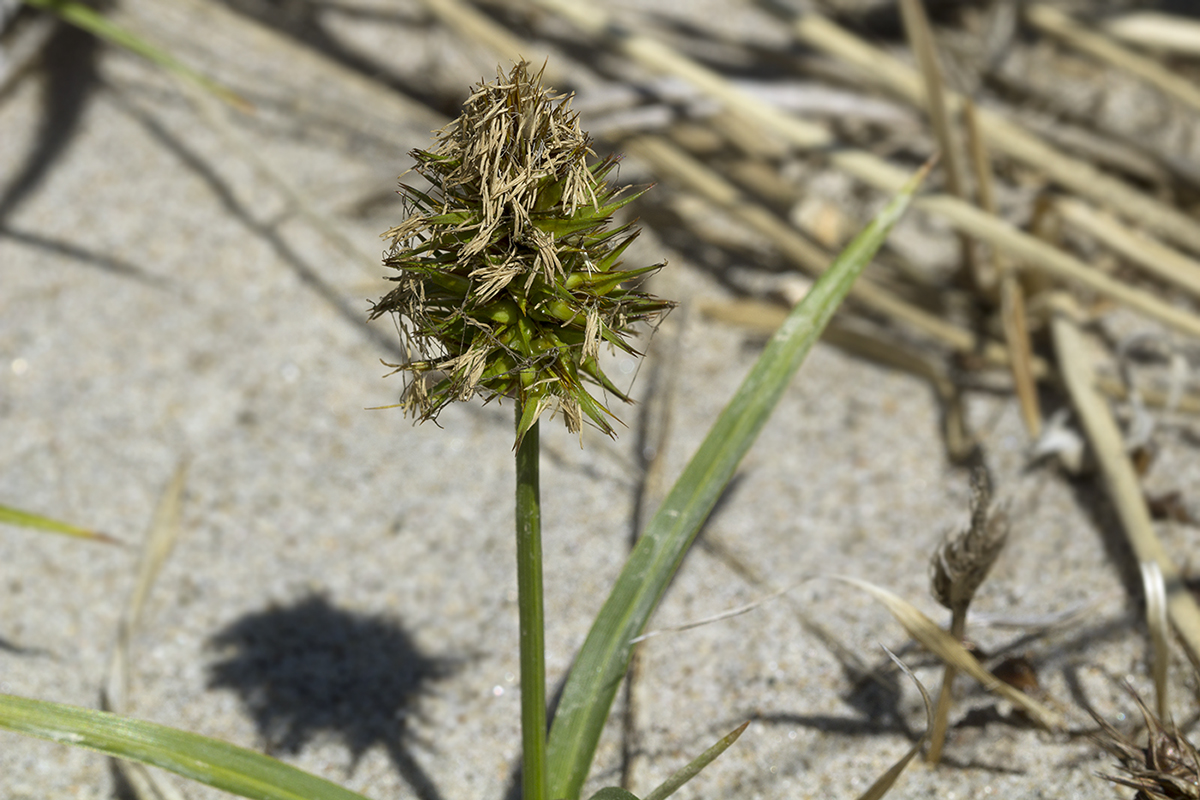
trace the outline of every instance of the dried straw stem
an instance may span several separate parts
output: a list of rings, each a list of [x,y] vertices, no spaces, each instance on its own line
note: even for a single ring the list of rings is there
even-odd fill
[[[924,89],[924,107],[928,115],[945,171],[947,189],[950,194],[967,202],[971,201],[951,117],[946,108],[944,80],[938,60],[933,34],[922,0],[901,0],[899,5],[907,37],[919,63]],[[958,232],[961,258],[960,283],[965,286],[971,286],[977,291],[983,291],[986,287],[971,239],[964,232]]]
[[[1059,39],[1069,45],[1096,58],[1140,77],[1165,93],[1189,105],[1200,111],[1200,91],[1195,84],[1171,71],[1155,60],[1136,53],[1126,48],[1111,38],[1080,23],[1058,9],[1041,3],[1025,7],[1025,18],[1035,28]]]
[[[1090,267],[1071,255],[1018,229],[1010,223],[945,194],[920,196],[914,202],[914,206],[943,217],[958,229],[967,232],[1028,264],[1030,268],[1090,290],[1131,308],[1170,327],[1193,336],[1200,336],[1200,318],[1173,306],[1148,292],[1133,288]],[[864,153],[845,152],[832,159],[843,168],[884,191],[895,192],[903,185],[904,172],[893,165]]]
[[[1065,294],[1059,294],[1053,300],[1055,312],[1051,324],[1059,370],[1099,465],[1110,498],[1116,509],[1130,545],[1138,561],[1157,563],[1166,585],[1168,615],[1193,663],[1200,659],[1200,609],[1184,584],[1179,570],[1167,554],[1156,534],[1135,469],[1126,452],[1121,434],[1105,400],[1094,389],[1095,379],[1090,355],[1076,321],[1080,314],[1073,300]]]
[[[822,127],[796,119],[755,98],[746,95],[721,76],[705,68],[661,42],[618,25],[602,11],[563,0],[534,0],[539,6],[560,15],[649,69],[675,75],[782,136],[787,142],[800,147],[820,147],[833,144],[833,135]],[[1053,276],[1071,281],[1133,308],[1172,327],[1200,337],[1200,319],[1179,310],[1145,292],[1132,289],[1087,267],[1079,260],[958,199],[944,195],[921,197],[914,204],[945,218],[955,228],[1007,252]],[[860,150],[842,149],[830,154],[832,164],[875,187],[894,194],[903,186],[908,173],[875,155]],[[1048,162],[1070,159],[997,117],[981,110],[980,117],[998,143],[1005,137],[1003,125],[1018,131],[1018,140],[1027,148],[1044,148]],[[1135,191],[1139,210],[1149,204],[1186,221],[1185,241],[1191,239],[1200,253],[1200,227],[1174,209]],[[1128,186],[1097,171],[1091,165],[1078,162],[1079,167],[1107,187],[1113,205],[1119,205],[1118,197],[1132,191]],[[816,19],[818,15],[805,15],[796,24]],[[919,95],[920,77],[912,74]],[[829,22],[824,23],[836,32],[841,30]],[[896,69],[908,69],[897,63]]]
[[[1105,31],[1120,40],[1159,52],[1176,54],[1193,57],[1200,56],[1200,22],[1177,14],[1169,14],[1150,11],[1136,11],[1107,18],[1102,25]]]
[[[1089,235],[1154,276],[1189,292],[1193,297],[1200,298],[1200,262],[1131,229],[1113,216],[1074,198],[1062,198],[1055,201],[1055,210],[1063,220]]]
[[[1048,144],[998,113],[980,108],[980,121],[993,147],[1004,155],[1034,167],[1062,185],[1085,197],[1110,206],[1125,216],[1196,253],[1200,253],[1200,228],[1192,218],[1172,206],[1149,195]],[[883,86],[915,105],[921,104],[923,93],[920,76],[908,65],[862,40],[818,14],[812,13],[796,16],[786,11],[781,11],[768,0],[761,1],[789,19],[795,36],[805,44],[849,62]],[[948,93],[947,99],[952,110],[957,110],[965,98],[956,93]]]
[[[765,207],[758,204],[716,173],[662,137],[647,135],[626,140],[623,144],[628,152],[646,161],[658,174],[678,180],[693,192],[742,222],[776,246],[786,258],[808,274],[818,275],[827,268],[831,260],[825,252]],[[850,296],[872,309],[907,324],[958,352],[971,353],[976,351],[976,338],[972,333],[905,302],[864,276],[857,281]],[[998,344],[991,344],[988,354],[998,363],[1006,363],[1007,355]]]
[[[1006,256],[993,252],[1000,290],[1002,327],[1011,358],[1011,370],[1024,424],[1031,438],[1035,441],[1041,434],[1041,413],[1034,376],[1032,348],[1027,323],[1023,290],[1017,276]],[[969,101],[964,106],[964,118],[972,166],[981,207],[989,213],[996,214],[996,207],[991,162],[984,133],[979,125],[974,103]]]

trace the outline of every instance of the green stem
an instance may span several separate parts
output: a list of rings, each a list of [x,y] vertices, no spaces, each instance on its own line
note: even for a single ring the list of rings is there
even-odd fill
[[[546,689],[544,655],[544,622],[539,477],[539,423],[534,423],[521,440],[516,453],[516,517],[518,597],[520,636],[520,676],[522,715],[523,774],[523,800],[547,800],[548,788],[546,765],[547,724],[546,717]],[[515,417],[519,428],[523,411],[518,404]]]

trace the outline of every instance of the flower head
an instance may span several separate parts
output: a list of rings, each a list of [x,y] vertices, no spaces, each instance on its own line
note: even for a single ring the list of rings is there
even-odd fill
[[[585,417],[611,436],[610,411],[590,394],[585,384],[596,385],[624,401],[631,402],[601,370],[598,360],[601,343],[640,357],[627,340],[636,322],[656,320],[674,304],[625,286],[665,265],[621,270],[621,256],[638,233],[630,224],[610,229],[611,215],[645,191],[626,194],[605,182],[618,162],[612,157],[590,164],[591,145],[568,101],[545,89],[523,61],[494,82],[481,84],[467,100],[461,116],[439,132],[432,151],[414,150],[415,170],[433,185],[429,193],[401,184],[409,217],[382,235],[392,243],[383,263],[398,271],[395,288],[373,306],[371,319],[390,312],[398,315],[411,359],[396,369],[410,374],[400,405],[420,420],[433,419],[452,400],[514,398],[521,410],[517,442],[545,411],[561,411],[568,430],[578,432]]]
[[[1110,782],[1138,789],[1135,800],[1194,800],[1200,797],[1200,753],[1173,723],[1165,723],[1149,710],[1137,694],[1129,689],[1141,711],[1147,731],[1147,746],[1140,747],[1115,729],[1110,723],[1092,712],[1093,716],[1100,725],[1100,730],[1094,737],[1101,746],[1118,759],[1120,769],[1126,774],[1121,776],[1103,775]]]

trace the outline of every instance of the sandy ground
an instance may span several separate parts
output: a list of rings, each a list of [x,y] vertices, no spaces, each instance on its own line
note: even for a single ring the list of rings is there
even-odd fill
[[[189,464],[183,530],[134,643],[132,714],[268,751],[374,798],[504,798],[519,749],[510,406],[451,407],[440,424],[413,427],[396,411],[366,410],[395,401],[400,385],[379,362],[399,357],[391,323],[365,323],[369,300],[383,293],[377,235],[400,218],[391,190],[439,116],[364,105],[358,90],[326,85],[308,63],[265,58],[250,35],[133,1],[122,14],[153,34],[173,31],[181,51],[260,104],[252,120],[225,113],[245,149],[236,148],[185,90],[136,57],[106,49],[61,66],[62,80],[93,78],[73,110],[53,78],[31,76],[0,101],[0,175],[4,197],[0,257],[0,502],[84,522],[131,544],[120,549],[8,529],[0,531],[0,691],[95,707],[118,620],[136,572],[137,550],[160,493],[179,463]],[[941,622],[949,617],[928,595],[927,559],[942,534],[965,523],[968,472],[947,462],[935,395],[924,382],[818,345],[669,590],[653,628],[720,613],[814,574],[864,577],[896,591]],[[630,773],[641,794],[727,731],[753,719],[745,737],[679,797],[853,797],[911,745],[925,724],[916,688],[889,672],[879,685],[856,673],[885,663],[881,644],[900,652],[933,691],[940,681],[936,661],[913,647],[884,610],[848,587],[816,579],[752,613],[642,645]],[[1027,438],[1010,395],[975,392],[967,397],[968,418],[1013,519],[1013,539],[974,607],[988,614],[1027,618],[1094,604],[1079,622],[1017,647],[1036,668],[1044,693],[1083,730],[1082,701],[1115,719],[1133,709],[1115,681],[1148,688],[1145,633],[1129,591],[1130,557],[1097,484],[1027,467]],[[589,430],[581,446],[556,423],[543,427],[549,679],[561,679],[626,554],[640,481],[636,444],[652,403],[624,413],[630,429],[615,443]],[[634,260],[670,259],[653,288],[683,305],[659,331],[633,389],[642,395],[675,379],[667,437],[658,448],[664,482],[676,476],[761,347],[762,336],[703,317],[699,306],[729,297],[718,273],[651,227]],[[1037,732],[977,687],[961,681],[944,765],[911,767],[896,797],[1108,798],[1114,791],[1093,773],[1111,768],[1083,736]],[[409,82],[417,101],[492,74],[495,60],[407,4],[333,15],[338,35]],[[89,752],[0,733],[0,791],[9,799],[110,797],[115,789],[109,761]],[[1167,430],[1149,483],[1161,491],[1194,484],[1193,434],[1180,424]],[[283,176],[364,255],[362,259],[330,245],[253,160]],[[589,787],[618,782],[620,731],[610,725]],[[1198,545],[1196,528],[1171,524],[1159,532],[1181,561]],[[1182,719],[1190,716],[1194,677],[1181,662],[1171,670]],[[990,652],[1016,639],[1021,632],[977,625],[971,633]],[[1117,330],[1154,330],[1145,322],[1116,313]],[[70,137],[52,150],[53,125],[69,125]],[[188,798],[218,794],[180,781]],[[635,181],[647,172],[631,161],[621,177]]]

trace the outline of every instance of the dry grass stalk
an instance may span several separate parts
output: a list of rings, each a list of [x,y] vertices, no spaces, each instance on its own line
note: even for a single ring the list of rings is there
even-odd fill
[[[950,633],[959,642],[964,638],[967,612],[972,599],[1006,543],[1009,529],[1007,516],[1003,511],[991,512],[991,494],[986,475],[981,469],[972,475],[970,506],[971,516],[969,527],[956,535],[946,537],[934,553],[931,562],[931,588],[934,598],[952,613]],[[935,765],[940,759],[945,739],[952,696],[952,688],[957,669],[947,663],[937,705],[927,762]]]
[[[1027,265],[1028,269],[1093,291],[1190,336],[1200,337],[1200,318],[1161,299],[1150,292],[1134,288],[1087,265],[1077,258],[1056,247],[1018,230],[1010,224],[971,206],[944,195],[917,197],[913,206],[944,216],[960,229],[969,231],[979,238],[1004,249]]]
[[[1041,412],[1034,375],[1032,349],[1028,330],[1023,289],[1006,256],[992,250],[1000,291],[1002,326],[1011,359],[1011,370],[1024,424],[1032,440],[1036,441],[1041,435]],[[964,105],[963,111],[973,171],[975,177],[980,205],[987,213],[996,214],[996,207],[991,162],[984,133],[979,125],[974,103],[968,100]]]
[[[458,0],[421,0],[422,5],[464,38],[488,49],[505,61],[516,63],[527,60],[543,69],[542,76],[544,83],[553,86],[563,81],[556,62],[550,61],[544,45],[532,43],[528,40],[515,36],[512,32],[472,6]]]
[[[1080,23],[1058,9],[1045,4],[1036,4],[1025,7],[1025,17],[1029,23],[1039,30],[1055,37],[1069,45],[1098,59],[1138,76],[1164,92],[1200,111],[1200,90],[1190,81],[1178,75],[1154,60],[1129,50],[1111,38]]]
[[[1193,57],[1200,56],[1200,22],[1184,16],[1150,11],[1135,11],[1107,18],[1100,26],[1109,34],[1121,40],[1156,51]]]
[[[1137,389],[1143,404],[1148,407],[1200,415],[1200,397],[1194,392],[1180,394],[1154,386],[1144,386]],[[1098,375],[1095,382],[1096,388],[1107,396],[1118,401],[1129,401],[1132,395],[1130,388],[1122,379],[1109,375]]]
[[[1110,498],[1117,511],[1130,546],[1139,562],[1157,563],[1167,587],[1167,604],[1168,616],[1191,659],[1200,661],[1200,609],[1184,584],[1179,570],[1166,552],[1156,534],[1137,474],[1125,449],[1123,437],[1106,402],[1096,390],[1091,358],[1076,321],[1080,315],[1074,301],[1061,293],[1052,299],[1055,311],[1050,325],[1060,373],[1100,468]]]
[[[837,580],[853,585],[867,592],[879,600],[915,640],[943,661],[980,682],[988,691],[992,691],[1022,710],[1037,724],[1049,730],[1060,730],[1064,728],[1064,720],[1059,713],[1027,694],[1001,681],[981,666],[976,658],[954,637],[935,623],[914,606],[895,594],[867,581],[841,576],[831,576]]]
[[[961,406],[961,392],[940,359],[863,328],[850,321],[835,317],[822,335],[822,341],[866,360],[913,375],[929,382],[943,408],[943,435],[948,456],[956,463],[964,462],[974,451],[977,444],[967,429]],[[701,302],[699,309],[706,317],[743,328],[764,336],[770,336],[787,317],[788,311],[785,305],[757,300],[733,300],[719,303]],[[799,298],[787,297],[787,302],[799,302]]]
[[[1173,206],[1157,199],[1045,142],[997,112],[981,109],[978,117],[993,147],[1004,155],[1038,169],[1058,183],[1094,201],[1107,204],[1120,213],[1193,252],[1200,253],[1200,229],[1193,219]],[[847,61],[886,88],[915,105],[920,104],[922,97],[920,76],[907,64],[862,40],[818,13],[796,15],[770,0],[759,0],[773,11],[790,21],[794,35],[804,44]],[[946,96],[952,111],[959,109],[964,98],[952,92]]]
[[[1200,799],[1200,755],[1188,739],[1182,735],[1172,722],[1169,728],[1163,723],[1164,715],[1151,713],[1137,694],[1130,690],[1141,711],[1148,733],[1147,747],[1140,747],[1118,731],[1109,723],[1092,712],[1101,729],[1094,737],[1095,741],[1119,761],[1119,767],[1127,776],[1103,775],[1108,781],[1139,790],[1135,800],[1181,800],[1185,798]]]
[[[924,88],[924,103],[938,146],[946,177],[946,184],[949,194],[965,201],[970,201],[966,179],[951,118],[946,109],[944,80],[939,64],[932,31],[922,0],[901,0],[899,5],[908,40],[919,64]],[[970,237],[960,232],[959,238],[962,261],[961,267],[962,285],[972,287],[978,292],[986,287]]]
[[[798,120],[759,100],[745,95],[726,79],[658,41],[614,23],[602,10],[557,0],[535,0],[539,6],[560,15],[647,68],[680,77],[727,105],[770,129],[798,147],[817,147],[833,144],[832,134],[822,127]],[[1200,337],[1200,319],[1177,309],[1146,292],[1135,290],[1094,270],[1077,259],[1022,232],[1006,222],[951,196],[938,195],[918,198],[914,204],[944,218],[959,231],[983,240],[1058,278],[1074,282],[1124,304],[1181,331]],[[903,187],[909,173],[874,155],[861,150],[843,149],[830,154],[831,162],[855,177],[886,192],[895,193]],[[1148,205],[1162,208],[1155,224],[1178,217],[1186,220],[1184,241],[1190,240],[1200,253],[1200,227],[1171,207],[1135,191],[1139,210]],[[1128,186],[1079,161],[1078,166],[1107,191],[1114,206],[1120,203],[1119,197],[1131,191]],[[1022,133],[1024,143],[1049,151],[1045,162],[1069,160],[1067,156]],[[981,119],[986,123],[991,116],[981,111]],[[812,14],[800,18],[805,21],[818,16]],[[737,192],[731,188],[725,194]]]
[[[1200,298],[1200,262],[1124,225],[1114,217],[1074,198],[1060,198],[1055,201],[1055,210],[1063,220],[1089,235],[1153,275],[1189,292],[1196,298]]]
[[[653,37],[635,32],[633,27],[617,22],[598,6],[561,0],[532,0],[532,4],[564,18],[602,43],[607,44],[650,70],[677,76],[747,117],[766,126],[794,146],[806,149],[823,147],[835,143],[832,134],[821,126],[787,118],[766,102],[747,95],[722,76],[704,67]]]
[[[857,800],[879,800],[889,792],[903,771],[924,745],[930,735],[933,717],[932,702],[926,689],[902,661],[889,650],[884,649],[888,656],[916,685],[922,697],[926,714],[926,728],[924,733],[907,753],[869,787],[867,791],[859,796]]]
[[[1166,602],[1166,588],[1162,573],[1157,564],[1153,562],[1142,562],[1140,566],[1146,605],[1147,623],[1152,645],[1151,664],[1156,696],[1156,712],[1161,719],[1167,717],[1168,699],[1168,688],[1167,675],[1169,662],[1167,609]]]
[[[623,142],[624,149],[652,166],[659,175],[679,181],[691,191],[742,222],[776,246],[786,258],[808,274],[817,275],[827,268],[831,257],[768,209],[756,203],[719,175],[660,136],[639,136]],[[977,353],[976,337],[970,332],[900,299],[865,276],[857,281],[850,296],[865,306],[912,327],[958,352]],[[984,353],[984,357],[996,363],[1007,363],[1007,353],[993,343]]]
[[[710,128],[717,132],[727,141],[744,154],[759,163],[770,162],[777,162],[787,156],[787,146],[776,137],[765,135],[762,129],[751,121],[727,111],[721,111],[711,116],[707,121]]]

